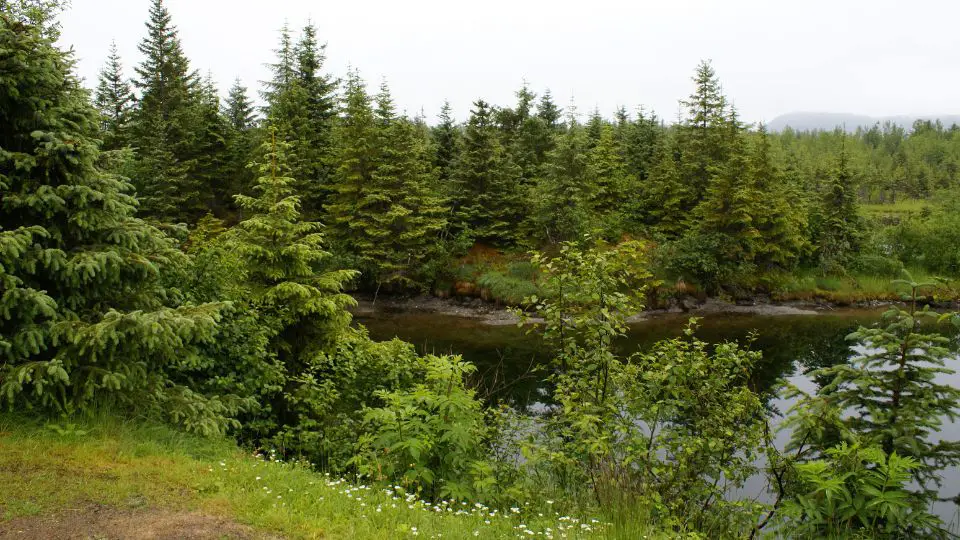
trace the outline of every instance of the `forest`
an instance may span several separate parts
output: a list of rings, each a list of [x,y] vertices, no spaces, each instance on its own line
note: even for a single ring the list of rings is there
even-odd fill
[[[956,300],[960,263],[960,127],[918,120],[909,130],[890,124],[847,130],[773,133],[742,121],[709,61],[695,66],[681,117],[671,122],[643,109],[582,114],[523,84],[513,104],[495,105],[478,98],[462,123],[447,104],[436,123],[398,111],[385,81],[372,91],[357,70],[340,75],[325,72],[325,46],[314,25],[281,28],[269,79],[254,94],[237,81],[225,95],[188,60],[164,0],[152,0],[139,49],[144,59],[129,72],[114,48],[91,90],[76,75],[73,53],[58,44],[61,1],[0,0],[0,399],[8,422],[81,426],[107,415],[219,440],[358,485],[375,485],[432,509],[525,520],[473,536],[513,536],[555,515],[576,516],[576,528],[539,531],[546,537],[954,538],[958,530],[930,508],[937,502],[958,500],[942,474],[960,464],[960,442],[941,438],[941,427],[960,413],[960,390],[943,380],[953,372],[960,315],[940,309]],[[746,299],[892,300],[880,322],[850,334],[851,360],[813,370],[814,391],[781,379],[773,389],[757,387],[751,375],[763,357],[746,342],[704,343],[693,318],[684,336],[630,352],[619,346],[631,315],[684,297]],[[552,356],[544,411],[534,413],[488,399],[471,384],[477,367],[457,356],[422,354],[402,340],[376,341],[350,316],[358,295],[471,295],[511,306],[526,328],[540,336]],[[758,476],[767,482],[768,500],[741,499],[731,494]],[[775,394],[797,398],[786,412],[769,404]],[[418,535],[407,526],[375,537]]]

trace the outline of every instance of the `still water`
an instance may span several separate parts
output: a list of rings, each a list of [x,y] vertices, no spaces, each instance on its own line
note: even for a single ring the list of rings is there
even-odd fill
[[[479,320],[446,315],[410,312],[369,314],[355,318],[356,322],[367,327],[372,338],[382,340],[398,337],[415,345],[422,353],[457,354],[479,367],[475,384],[480,394],[490,400],[508,402],[520,408],[550,401],[545,385],[547,354],[539,337],[514,325],[490,325]],[[816,391],[816,384],[806,375],[810,370],[846,361],[855,354],[845,337],[862,325],[869,326],[879,322],[883,310],[825,310],[814,315],[785,315],[709,314],[700,319],[696,334],[701,340],[711,343],[734,340],[741,342],[752,339],[751,349],[762,351],[763,357],[754,374],[756,385],[762,392],[772,390],[777,379],[784,378],[808,391]],[[624,353],[647,349],[657,341],[681,335],[689,319],[688,315],[658,315],[631,325],[628,336],[619,345]],[[945,471],[943,495],[954,496],[960,489],[960,472],[952,469]],[[955,521],[957,507],[951,503],[937,504],[936,512],[946,521]],[[960,425],[949,421],[943,426],[942,439],[960,439]],[[792,404],[768,392],[769,405],[784,413]],[[960,375],[954,374],[941,380],[960,387]],[[763,486],[758,484],[746,487],[762,499]],[[955,357],[947,366],[960,371],[960,358]]]

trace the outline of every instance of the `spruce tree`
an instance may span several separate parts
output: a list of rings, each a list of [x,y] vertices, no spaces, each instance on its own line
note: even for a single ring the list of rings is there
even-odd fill
[[[748,160],[747,172],[758,202],[754,210],[754,224],[759,234],[759,241],[757,245],[756,262],[759,269],[777,268],[789,270],[794,268],[800,259],[808,250],[807,210],[799,190],[786,175],[782,172],[771,154],[771,144],[765,126],[761,125],[758,130]]]
[[[380,149],[379,133],[371,102],[364,82],[355,70],[348,74],[345,84],[341,116],[337,126],[335,139],[337,143],[335,154],[338,165],[332,192],[327,199],[324,222],[331,228],[331,234],[338,251],[356,254],[355,267],[369,271],[375,267],[376,261],[364,254],[372,254],[381,238],[377,223],[377,216],[384,211],[387,203],[374,193],[374,175],[378,165]]]
[[[220,216],[224,216],[232,206],[232,196],[236,193],[233,179],[229,176],[228,151],[227,140],[230,128],[226,117],[222,115],[220,97],[210,74],[200,82],[193,98],[191,107],[193,128],[189,157],[192,166],[190,172],[191,176],[199,185],[203,210],[210,211]]]
[[[951,440],[942,427],[960,414],[960,391],[948,382],[955,371],[948,366],[955,354],[953,340],[938,326],[950,322],[960,327],[960,313],[940,314],[920,304],[922,293],[935,287],[936,283],[918,283],[905,271],[904,278],[893,282],[902,293],[903,306],[893,305],[884,313],[881,321],[873,327],[861,327],[846,338],[856,343],[855,355],[848,361],[814,371],[811,376],[826,382],[813,397],[793,389],[800,398],[788,423],[792,430],[790,449],[794,450],[800,460],[823,457],[840,441],[857,441],[865,447],[877,447],[885,454],[915,459],[919,465],[912,470],[914,483],[909,488],[910,506],[924,513],[939,499],[944,480],[943,469],[960,465],[960,440]],[[957,495],[957,485],[949,486],[951,498]],[[934,537],[947,537],[942,529]]]
[[[662,137],[657,145],[650,172],[630,210],[633,221],[653,226],[656,231],[672,239],[679,237],[686,230],[689,217],[684,207],[690,198],[690,186],[683,182],[678,161],[680,150],[674,137],[668,133]]]
[[[468,230],[479,240],[499,245],[511,245],[516,241],[517,224],[522,216],[522,196],[519,167],[512,163],[499,141],[489,104],[479,99],[475,104],[463,135],[460,154],[455,168],[450,196],[453,214],[452,219],[455,228],[460,231]]]
[[[839,156],[825,186],[817,219],[817,247],[821,270],[825,273],[843,272],[851,257],[859,249],[862,225],[860,220],[856,190],[855,179],[850,167],[845,142],[842,142]]]
[[[548,127],[555,130],[561,127],[559,123],[562,115],[562,110],[558,108],[553,100],[551,91],[547,89],[542,96],[537,106],[537,117],[544,121]]]
[[[127,146],[129,139],[129,133],[134,97],[128,81],[124,76],[121,62],[115,40],[111,45],[106,64],[100,71],[94,100],[95,104],[101,115],[101,130],[103,141],[102,150],[116,150]]]
[[[294,177],[300,182],[298,189],[303,196],[304,212],[312,217],[319,213],[327,197],[333,172],[332,156],[333,148],[333,128],[336,112],[336,80],[322,73],[325,46],[318,43],[315,26],[307,23],[300,38],[295,42],[286,24],[281,31],[276,63],[270,66],[274,76],[266,84],[264,95],[266,124],[277,129],[278,137],[292,145],[289,158]]]
[[[374,274],[370,276],[379,288],[382,284],[402,289],[423,288],[430,284],[422,282],[417,274],[420,269],[428,264],[430,257],[438,254],[436,247],[441,231],[446,227],[446,210],[441,199],[432,190],[435,182],[427,150],[421,146],[414,123],[408,119],[396,116],[388,89],[384,83],[378,96],[376,116],[378,127],[379,154],[372,181],[376,196],[386,203],[384,210],[371,216],[378,224],[380,241],[374,246],[374,250],[363,255],[375,261]]]
[[[330,387],[330,372],[336,369],[333,358],[337,344],[347,331],[350,319],[347,308],[355,302],[343,292],[344,285],[356,276],[353,270],[328,270],[331,255],[323,249],[320,223],[301,220],[300,198],[295,193],[296,180],[290,177],[285,158],[289,145],[278,140],[274,130],[262,150],[256,189],[258,196],[237,195],[237,203],[250,217],[237,225],[233,233],[233,245],[243,259],[254,305],[260,313],[264,324],[273,330],[267,346],[280,363],[282,374],[281,390],[274,395],[269,409],[275,424],[271,430],[275,436],[274,443],[289,448],[317,453],[327,424],[324,420],[338,389]]]
[[[626,174],[625,165],[622,159],[622,153],[616,138],[613,126],[605,124],[601,127],[596,144],[590,150],[587,157],[587,168],[590,181],[589,203],[592,213],[608,220],[619,211],[629,193],[636,190],[636,186]]]
[[[162,0],[152,0],[147,27],[148,33],[138,47],[145,59],[136,68],[137,77],[134,82],[141,95],[134,116],[132,143],[137,150],[139,166],[134,179],[144,214],[163,220],[193,220],[206,210],[203,185],[197,175],[198,164],[193,161],[201,153],[196,146],[197,138],[205,128],[200,125],[202,117],[203,84],[198,74],[191,70],[170,15]]]
[[[441,185],[446,186],[450,180],[454,164],[457,159],[460,135],[460,131],[454,120],[449,102],[445,100],[439,116],[439,123],[431,131],[431,135],[435,148],[435,155],[434,164],[437,170],[438,180]]]
[[[757,193],[748,169],[748,159],[746,145],[741,127],[733,113],[728,125],[730,141],[729,156],[721,170],[711,178],[703,200],[696,210],[696,215],[701,231],[708,234],[718,234],[722,239],[721,252],[716,254],[722,262],[732,265],[751,263],[756,252],[759,235],[756,226],[755,217],[759,203]]]
[[[558,139],[556,148],[549,154],[543,177],[537,185],[534,192],[535,210],[533,216],[534,232],[537,238],[555,243],[579,239],[582,234],[587,231],[590,220],[589,203],[591,182],[588,176],[587,138],[583,128],[572,117],[566,133]]]
[[[177,373],[200,361],[195,344],[211,339],[215,333],[220,305],[180,305],[178,291],[165,285],[186,263],[184,255],[159,231],[134,216],[137,206],[130,183],[97,169],[99,116],[73,72],[73,58],[57,48],[55,26],[0,10],[0,48],[16,69],[0,69],[0,358],[0,395],[9,405],[67,412],[88,409],[98,402],[108,402],[143,414],[158,413],[178,420],[195,430],[210,433],[223,430],[231,412],[220,400],[205,398],[174,382]]]
[[[224,159],[225,191],[229,196],[228,202],[233,203],[233,195],[244,193],[250,193],[254,176],[247,163],[254,150],[256,134],[255,130],[257,121],[256,113],[253,105],[247,94],[247,90],[237,78],[234,83],[222,108],[221,113],[226,122],[225,141],[226,149]]]
[[[723,169],[728,153],[729,131],[728,124],[728,106],[715,73],[710,63],[703,60],[699,65],[694,76],[695,90],[688,100],[681,101],[681,105],[686,108],[687,116],[679,127],[678,138],[682,154],[681,170],[685,181],[690,185],[692,198],[685,202],[685,209],[690,209],[703,197],[712,178]]]

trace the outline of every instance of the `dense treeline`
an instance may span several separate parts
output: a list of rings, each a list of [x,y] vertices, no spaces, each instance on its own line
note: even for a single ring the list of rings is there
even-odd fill
[[[466,122],[459,125],[446,105],[436,126],[397,111],[385,81],[373,96],[357,71],[339,79],[324,70],[325,50],[312,23],[298,31],[283,27],[270,76],[260,92],[264,106],[256,110],[246,88],[237,81],[222,104],[211,81],[189,65],[166,7],[154,1],[140,50],[145,57],[128,83],[115,49],[107,60],[94,95],[111,169],[133,179],[143,216],[160,223],[194,223],[208,212],[232,225],[244,216],[233,196],[252,193],[254,181],[246,162],[272,133],[290,146],[289,163],[305,216],[324,222],[341,267],[361,270],[358,286],[372,290],[415,291],[447,286],[454,260],[476,243],[510,251],[549,247],[587,234],[613,241],[643,237],[657,246],[656,266],[661,277],[693,282],[708,290],[776,288],[776,276],[802,267],[840,276],[851,271],[886,274],[899,262],[938,273],[957,273],[960,256],[956,249],[917,251],[904,239],[936,230],[956,240],[950,211],[939,211],[890,224],[866,224],[857,208],[860,202],[892,202],[906,198],[942,200],[937,194],[956,189],[960,149],[960,128],[918,121],[910,132],[891,124],[854,132],[767,133],[763,126],[744,126],[708,62],[698,66],[679,122],[668,125],[651,112],[618,110],[611,120],[595,110],[584,120],[574,111],[561,111],[548,90],[539,97],[524,84],[514,105],[496,106],[477,99]]]
[[[774,414],[749,378],[760,354],[732,342],[709,347],[692,334],[625,356],[616,346],[658,270],[720,288],[746,276],[809,265],[831,274],[864,263],[865,248],[934,266],[909,235],[951,235],[951,204],[892,226],[879,241],[871,236],[857,207],[865,199],[902,193],[906,184],[869,183],[864,170],[893,138],[907,157],[927,138],[948,146],[952,136],[937,126],[906,136],[896,131],[773,135],[744,127],[722,93],[709,63],[698,67],[685,121],[668,127],[647,114],[608,121],[595,113],[585,124],[524,88],[514,109],[477,102],[466,125],[457,126],[447,106],[436,128],[397,112],[385,83],[373,97],[355,72],[341,82],[322,72],[323,49],[309,24],[297,37],[285,28],[259,120],[245,89],[237,82],[222,105],[212,84],[190,68],[162,0],[154,0],[133,87],[124,80],[119,57],[112,53],[94,96],[80,87],[70,54],[57,48],[56,0],[0,0],[0,397],[6,407],[44,414],[83,414],[99,408],[165,419],[197,433],[230,435],[328,469],[398,486],[431,500],[480,501],[498,509],[531,505],[542,511],[600,511],[625,538],[638,530],[717,537],[754,535],[944,537],[949,534],[929,507],[941,494],[942,469],[960,464],[960,444],[938,438],[941,425],[960,408],[960,390],[940,382],[952,352],[935,324],[960,321],[958,314],[939,315],[917,304],[929,284],[906,281],[908,308],[891,307],[881,327],[855,332],[861,356],[812,374],[822,387],[812,396],[793,388],[799,404],[786,415],[792,443],[778,449],[771,432]],[[539,415],[486,404],[467,383],[475,368],[456,357],[420,356],[407,342],[375,342],[350,321],[348,287],[416,289],[440,280],[454,258],[477,242],[507,249],[547,246],[528,263],[541,287],[525,301],[541,318],[537,326],[554,358],[549,374],[553,405]],[[749,477],[767,475],[775,504],[729,499]],[[944,155],[938,163],[922,158],[932,182],[909,195],[952,188]]]

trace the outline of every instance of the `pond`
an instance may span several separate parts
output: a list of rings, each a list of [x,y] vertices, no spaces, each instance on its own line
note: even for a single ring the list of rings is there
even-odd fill
[[[458,354],[478,367],[478,376],[475,384],[480,394],[489,400],[504,401],[520,408],[550,401],[544,382],[548,357],[539,337],[515,325],[492,325],[478,319],[420,312],[375,312],[356,317],[356,322],[365,325],[374,339],[383,340],[398,337],[413,344],[423,353]],[[754,374],[757,387],[763,391],[772,388],[777,379],[785,378],[809,392],[817,389],[815,383],[804,374],[813,369],[846,361],[855,353],[845,337],[862,325],[871,325],[879,322],[883,309],[826,310],[812,315],[764,315],[713,313],[701,317],[696,335],[705,342],[714,343],[730,340],[743,342],[753,337],[751,348],[762,351],[763,357]],[[629,335],[619,345],[625,353],[646,349],[660,340],[681,335],[689,320],[689,315],[657,315],[630,325]],[[943,495],[955,495],[960,482],[960,470],[946,470]],[[937,504],[936,513],[947,522],[955,520],[957,507],[952,503]],[[943,439],[960,439],[960,425],[950,421],[943,426]],[[768,401],[774,409],[785,412],[792,404],[771,394]],[[746,491],[764,499],[762,482],[751,482]],[[960,370],[960,358],[955,358],[947,367]],[[954,385],[960,385],[960,374],[945,379]],[[778,442],[782,443],[787,436],[781,435]]]

